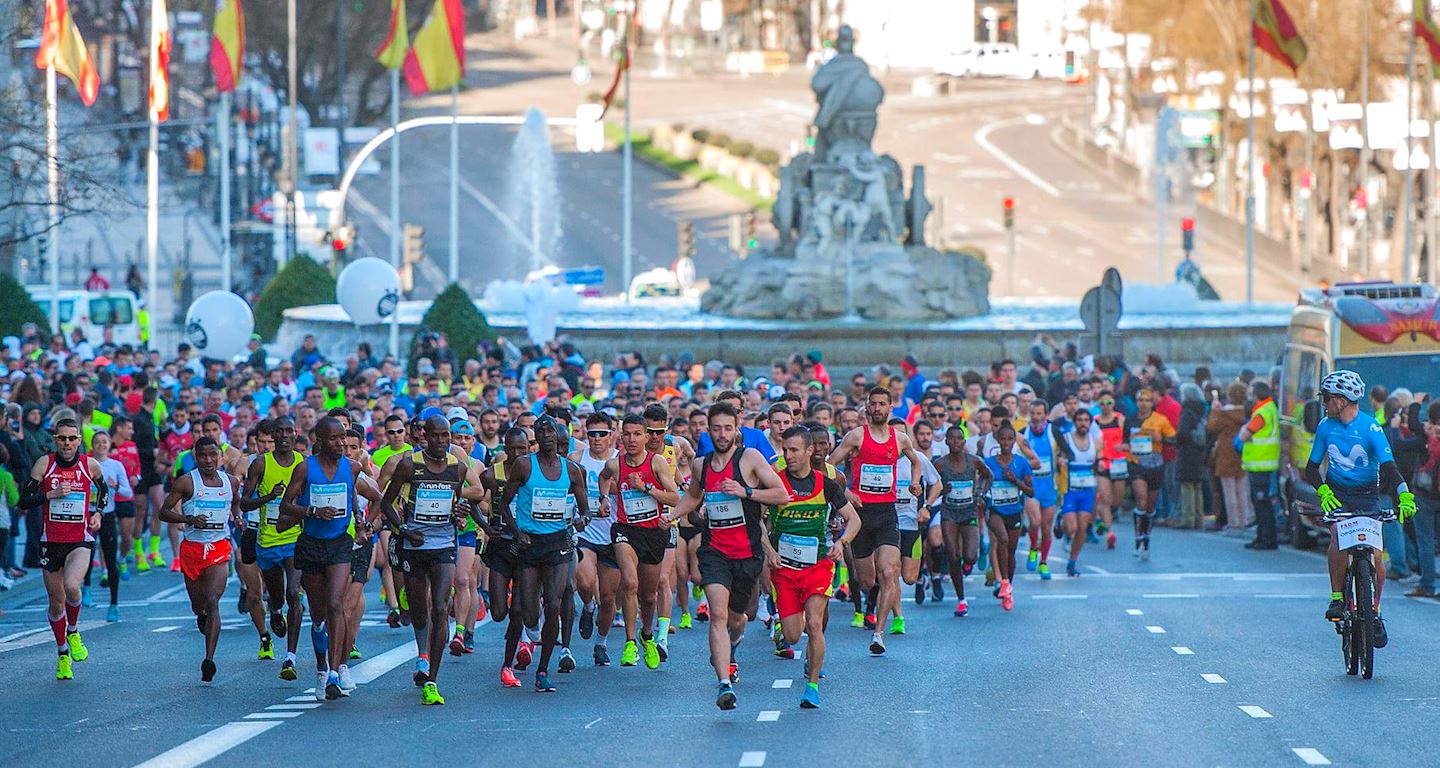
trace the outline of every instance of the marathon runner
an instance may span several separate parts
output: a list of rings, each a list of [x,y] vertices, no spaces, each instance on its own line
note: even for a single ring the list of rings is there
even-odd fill
[[[448,646],[452,657],[474,652],[474,630],[478,617],[477,610],[483,606],[479,599],[478,584],[479,571],[478,542],[479,528],[473,517],[467,516],[458,534],[456,566],[454,577],[452,611],[456,624]],[[476,439],[473,426],[463,408],[453,407],[447,417],[450,422],[450,436],[452,447],[460,452],[465,470],[476,469],[475,478],[479,478],[478,467],[485,466],[472,457]]]
[[[1055,468],[1061,452],[1057,446],[1058,434],[1048,419],[1049,405],[1042,399],[1034,399],[1029,406],[1030,420],[1025,432],[1026,442],[1037,457],[1040,467],[1033,470],[1032,482],[1035,494],[1026,499],[1025,506],[1030,528],[1031,549],[1027,559],[1027,570],[1037,571],[1042,580],[1050,580],[1052,576],[1048,564],[1048,556],[1053,540],[1053,530],[1060,499],[1055,477]],[[1035,545],[1038,531],[1038,550]]]
[[[486,527],[486,544],[481,556],[489,571],[490,614],[493,621],[500,623],[509,619],[505,635],[504,654],[500,676],[501,684],[506,687],[521,687],[514,669],[525,670],[533,654],[522,640],[524,626],[517,614],[511,611],[513,581],[517,566],[513,531],[506,524],[506,516],[502,514],[501,500],[508,484],[507,465],[511,456],[520,457],[529,456],[531,443],[525,429],[513,426],[505,433],[503,449],[492,456],[494,462],[480,476],[490,502]]]
[[[662,515],[665,524],[703,508],[705,521],[698,556],[702,582],[711,612],[709,632],[710,660],[718,678],[717,706],[723,710],[735,709],[736,697],[732,685],[738,681],[738,667],[733,660],[734,649],[742,642],[749,607],[761,572],[763,555],[762,504],[782,504],[790,498],[787,490],[761,453],[740,444],[739,415],[729,404],[718,403],[709,409],[709,433],[714,449],[706,458],[695,460],[692,470],[693,481],[671,515]]]
[[[123,504],[129,505],[129,515],[134,517],[133,494],[129,473],[124,464],[112,456],[112,441],[109,433],[103,430],[96,430],[92,435],[91,457],[100,465],[103,477],[102,481],[109,488],[102,514],[102,523],[97,535],[102,547],[105,570],[101,586],[108,588],[110,599],[106,622],[119,621],[118,606],[119,584],[121,577],[117,561],[119,548],[117,528],[118,508]],[[92,558],[92,566],[86,573],[86,586],[82,591],[82,597],[88,597],[88,580],[94,568]],[[82,603],[88,606],[93,604],[82,599]]]
[[[842,467],[853,454],[856,465],[850,475],[851,488],[861,503],[859,514],[862,524],[861,532],[852,544],[857,582],[863,591],[879,586],[875,615],[882,616],[892,611],[899,598],[899,553],[900,537],[898,532],[896,466],[900,457],[905,456],[912,461],[910,495],[918,497],[923,487],[922,467],[907,435],[888,424],[893,401],[889,389],[877,386],[868,391],[866,408],[867,422],[846,434],[829,458],[829,464]],[[885,651],[883,636],[877,624],[874,628],[870,649],[872,655],[882,655]]]
[[[63,680],[73,679],[72,662],[84,662],[89,656],[78,629],[81,600],[81,583],[93,556],[94,536],[102,524],[102,510],[108,497],[108,487],[102,481],[103,473],[97,461],[82,454],[80,426],[73,418],[61,418],[51,429],[56,451],[36,459],[17,506],[23,510],[41,507],[40,554],[43,581],[48,599],[47,618],[56,642],[57,654],[56,679]]]
[[[1134,470],[1132,477],[1132,490],[1135,496],[1135,555],[1143,560],[1149,560],[1150,534],[1156,504],[1164,478],[1164,460],[1161,446],[1178,444],[1176,428],[1165,416],[1154,410],[1158,395],[1154,388],[1145,385],[1136,394],[1136,423],[1126,426],[1126,444],[1120,447],[1128,452]]]
[[[995,592],[1004,610],[1009,611],[1014,608],[1013,585],[1015,566],[1015,554],[1024,520],[1023,509],[1023,496],[1033,496],[1031,465],[1015,452],[1016,434],[1012,425],[1005,420],[993,432],[1000,449],[998,454],[986,457],[985,462],[994,480],[990,488],[988,523],[992,542],[992,551],[996,557],[996,574],[998,581]]]
[[[576,536],[580,557],[576,572],[576,588],[583,604],[580,620],[581,638],[588,640],[595,636],[593,662],[596,667],[609,665],[608,636],[617,607],[616,596],[620,580],[619,568],[611,541],[611,519],[601,511],[599,476],[606,463],[615,458],[613,430],[614,420],[605,412],[594,412],[586,417],[586,444],[569,457],[584,470],[588,508],[596,515]]]
[[[1066,571],[1069,577],[1080,576],[1077,566],[1079,555],[1086,541],[1086,531],[1093,520],[1096,501],[1096,472],[1101,447],[1094,438],[1091,414],[1085,410],[1077,410],[1073,416],[1074,428],[1064,436],[1066,455],[1066,485],[1061,512],[1063,529],[1070,540],[1070,550]]]
[[[824,475],[813,466],[814,431],[799,425],[783,432],[782,447],[785,466],[780,478],[788,498],[783,502],[770,506],[763,546],[773,582],[784,642],[793,646],[799,642],[802,631],[807,635],[805,658],[806,686],[799,706],[810,709],[820,708],[819,686],[826,650],[824,634],[828,620],[828,602],[832,594],[836,566],[844,551],[862,530],[862,522],[848,499],[842,478],[829,467]],[[831,541],[829,521],[833,515],[839,517],[844,534]],[[823,558],[820,554],[821,542],[827,542]]]
[[[376,564],[375,536],[374,532],[382,516],[376,506],[381,494],[375,480],[378,472],[364,446],[364,429],[354,424],[346,433],[346,457],[361,470],[356,481],[355,532],[351,555],[350,578],[345,587],[343,623],[332,620],[336,631],[332,633],[332,640],[348,651],[347,656],[350,661],[361,657],[357,644],[359,626],[365,610],[364,589]],[[351,677],[348,663],[342,662],[337,671],[341,690],[353,691],[356,685]]]
[[[228,566],[232,553],[230,534],[232,528],[244,525],[239,509],[240,484],[227,473],[219,470],[221,454],[219,444],[211,436],[202,436],[196,440],[192,449],[196,467],[175,480],[159,512],[162,522],[184,525],[181,545],[177,557],[198,628],[205,638],[205,655],[201,664],[201,681],[211,683],[217,671],[214,656],[221,630],[220,605],[229,575]]]
[[[654,404],[646,407],[644,414],[646,425],[646,450],[663,458],[677,488],[681,487],[687,472],[681,472],[680,467],[690,467],[695,457],[694,451],[686,440],[669,435],[669,417],[664,405]],[[671,626],[676,594],[676,552],[678,548],[679,531],[673,524],[667,534],[667,544],[660,567],[656,598],[657,614],[657,626],[655,630],[657,649],[662,662],[668,660],[668,635],[674,631]]]
[[[382,598],[388,607],[387,624],[392,628],[397,628],[408,621],[408,613],[403,616],[400,610],[399,593],[402,584],[398,584],[386,553],[390,551],[390,530],[382,525],[376,535],[376,542],[381,554],[376,560],[381,573]],[[383,444],[371,453],[373,467],[384,469],[392,457],[414,450],[411,443],[407,442],[408,429],[405,419],[397,413],[392,413],[383,422]]]
[[[946,442],[949,452],[936,461],[935,468],[939,477],[938,485],[941,491],[939,511],[950,577],[958,600],[954,613],[955,617],[964,617],[969,613],[964,588],[964,577],[970,573],[978,559],[980,532],[978,502],[982,499],[993,478],[985,461],[967,451],[964,429],[953,428],[946,431]]]
[[[1114,410],[1116,402],[1114,392],[1109,390],[1102,390],[1097,401],[1100,412],[1095,418],[1095,423],[1101,434],[1101,457],[1098,468],[1097,504],[1101,521],[1097,531],[1105,535],[1107,549],[1114,549],[1118,540],[1113,529],[1116,515],[1123,505],[1130,476],[1129,459],[1122,447],[1125,441],[1125,415]]]
[[[927,586],[921,577],[926,545],[925,535],[930,524],[934,502],[940,496],[939,476],[929,458],[934,429],[926,422],[919,421],[907,428],[920,463],[921,487],[918,496],[909,493],[912,474],[910,457],[901,456],[896,465],[897,492],[896,497],[897,523],[900,539],[900,579],[907,585],[915,586],[916,604],[923,604]],[[889,631],[893,635],[905,635],[906,625],[900,602],[898,598],[894,603]],[[908,431],[903,419],[891,419],[890,423],[900,434]]]
[[[271,634],[286,639],[287,651],[279,673],[280,678],[290,681],[299,679],[295,666],[302,612],[300,597],[300,578],[294,563],[294,548],[301,530],[296,527],[280,528],[280,504],[290,477],[304,457],[293,449],[296,433],[294,422],[288,417],[280,417],[268,422],[273,449],[263,454],[248,468],[240,503],[242,512],[261,510],[255,555],[255,561],[261,573],[269,610],[269,626]],[[268,658],[271,652],[262,635],[261,654]],[[265,435],[266,424],[262,422],[260,429]]]

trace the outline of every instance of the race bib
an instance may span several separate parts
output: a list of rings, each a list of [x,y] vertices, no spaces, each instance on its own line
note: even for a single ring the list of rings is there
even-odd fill
[[[590,515],[595,516],[600,516],[600,497],[598,481],[598,476],[593,472],[586,472],[586,493]]]
[[[72,523],[84,521],[86,502],[86,493],[78,491],[71,491],[59,499],[50,499],[49,504],[49,514],[51,521],[59,523]]]
[[[448,486],[440,487],[417,487],[415,491],[414,521],[419,524],[426,525],[442,525],[450,522],[454,501],[454,490]]]
[[[782,566],[794,569],[802,569],[816,564],[818,560],[819,541],[817,537],[798,536],[793,534],[783,533],[779,537],[777,550]]]
[[[1125,479],[1128,475],[1128,461],[1124,458],[1116,458],[1111,461],[1110,468],[1110,474],[1112,479]]]
[[[1090,489],[1096,487],[1096,478],[1092,469],[1072,469],[1070,475],[1070,487],[1074,489]]]
[[[263,508],[265,515],[265,521],[266,525],[273,527],[277,526],[280,518],[280,499],[278,498],[264,504]]]
[[[244,513],[244,518],[247,529],[253,530],[259,527],[262,511],[262,509],[258,508]]]
[[[1382,537],[1382,524],[1378,519],[1366,516],[1354,516],[1337,521],[1334,526],[1334,531],[1337,549],[1342,551],[1357,546],[1363,546],[1378,550],[1383,548]]]
[[[875,494],[889,494],[895,489],[895,469],[894,465],[861,464],[859,482],[859,490],[864,493]]]
[[[1137,435],[1130,440],[1131,452],[1137,457],[1153,453],[1153,437]]]
[[[737,496],[716,492],[705,492],[704,497],[704,508],[708,522],[708,526],[712,529],[723,529],[743,526],[745,522],[741,501]]]
[[[567,507],[567,490],[562,488],[533,488],[531,502],[531,517],[538,522],[556,522],[565,520]]]
[[[622,490],[622,498],[626,520],[631,524],[647,522],[656,519],[659,514],[659,506],[657,501],[643,490],[626,489]]]
[[[991,494],[991,501],[996,505],[1007,505],[1019,503],[1020,499],[1020,491],[1017,485],[1008,481],[998,480],[992,485]]]
[[[207,522],[197,527],[198,530],[213,531],[221,531],[225,529],[229,506],[229,501],[224,499],[203,498],[194,500],[194,514],[205,516]]]
[[[322,483],[310,485],[310,492],[311,505],[318,508],[331,507],[339,510],[343,513],[348,514],[348,490],[345,483]]]
[[[957,480],[949,482],[949,488],[946,495],[946,501],[949,503],[962,505],[974,503],[974,480]]]
[[[1053,472],[1053,458],[1050,456],[1037,456],[1041,466],[1033,472],[1034,476],[1039,477],[1045,477],[1050,476]]]

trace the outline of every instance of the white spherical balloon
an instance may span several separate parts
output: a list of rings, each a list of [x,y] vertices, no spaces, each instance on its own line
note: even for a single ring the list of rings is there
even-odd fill
[[[336,288],[338,302],[357,325],[372,325],[388,320],[395,311],[399,300],[400,284],[399,275],[392,265],[380,258],[366,257],[357,260],[346,266],[337,279]]]
[[[229,359],[244,352],[254,330],[254,317],[250,306],[244,299],[233,293],[225,291],[212,291],[201,296],[192,303],[187,313],[185,330],[188,341],[202,356],[217,359]]]

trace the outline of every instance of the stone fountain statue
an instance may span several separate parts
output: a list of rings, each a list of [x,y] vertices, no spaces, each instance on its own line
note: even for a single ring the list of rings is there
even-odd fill
[[[913,168],[909,197],[905,196],[902,167],[891,155],[877,155],[871,148],[884,91],[863,60],[853,53],[853,33],[847,25],[839,30],[835,56],[816,71],[811,83],[817,99],[815,152],[795,156],[781,171],[781,189],[772,211],[780,242],[773,248],[763,248],[714,277],[701,303],[704,312],[763,319],[821,319],[849,315],[875,320],[920,321],[967,317],[988,313],[989,268],[971,254],[939,251],[925,244],[924,225],[932,207],[926,197],[924,166]]]

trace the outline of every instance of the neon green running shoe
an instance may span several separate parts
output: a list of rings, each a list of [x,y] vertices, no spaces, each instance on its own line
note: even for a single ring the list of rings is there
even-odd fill
[[[660,662],[660,656],[656,641],[652,638],[648,639],[642,639],[642,643],[644,647],[644,662],[647,668],[653,670],[658,669]]]
[[[632,667],[637,665],[639,654],[635,640],[626,641],[620,660],[620,666],[625,667]]]
[[[692,585],[691,591],[693,599],[697,600],[701,600],[704,596],[704,591],[700,585]]]
[[[56,674],[56,680],[68,680],[73,679],[72,661],[69,655],[63,653],[58,655]]]
[[[68,634],[67,638],[69,650],[69,656],[76,662],[84,662],[88,657],[88,650],[85,646],[78,631],[73,631]]]
[[[864,628],[864,622],[865,618],[863,613],[859,612],[856,612],[850,624],[851,627],[856,628]]]
[[[408,614],[409,609],[408,602],[408,597],[406,588],[402,587],[398,590],[398,594],[397,598],[400,609]]]
[[[678,629],[688,629],[692,628],[692,618],[690,613],[687,612],[682,614],[682,616],[678,624]]]
[[[889,633],[893,635],[904,635],[906,632],[906,624],[903,616],[895,616],[892,620],[889,630]]]
[[[444,698],[438,692],[437,685],[433,682],[426,682],[422,689],[422,701],[423,705],[443,705],[446,703]]]
[[[268,636],[265,636],[260,639],[260,645],[257,654],[257,659],[264,660],[272,660],[275,658],[272,639]]]
[[[1028,570],[1032,572],[1036,571],[1039,559],[1039,551],[1033,549],[1028,553],[1026,566]]]

